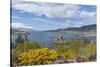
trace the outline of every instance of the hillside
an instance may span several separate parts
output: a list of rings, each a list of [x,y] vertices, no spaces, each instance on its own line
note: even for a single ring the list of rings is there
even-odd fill
[[[96,32],[96,24],[91,24],[93,25],[89,25],[78,27],[72,27],[61,29],[55,30],[51,30],[45,32],[53,32],[66,31],[73,31],[86,32]]]
[[[53,32],[66,31],[72,31],[85,32],[96,32],[96,24],[91,24],[93,25],[89,25],[78,27],[71,27],[62,29],[52,30],[42,31],[45,32]],[[17,32],[32,32],[33,30],[28,29],[24,29],[16,28],[18,29],[12,28],[11,27],[11,31],[12,33]],[[35,30],[34,29],[34,31],[35,31]]]

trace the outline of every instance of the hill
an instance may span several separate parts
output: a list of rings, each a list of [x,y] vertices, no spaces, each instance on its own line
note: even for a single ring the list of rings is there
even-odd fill
[[[54,30],[49,30],[45,32],[53,32],[66,31],[73,31],[86,32],[96,32],[96,24],[91,24],[93,25],[87,25],[79,27],[71,27],[62,29]]]

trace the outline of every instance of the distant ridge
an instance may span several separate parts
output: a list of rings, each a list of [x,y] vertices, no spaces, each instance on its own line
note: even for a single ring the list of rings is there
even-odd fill
[[[96,32],[96,24],[91,24],[93,25],[87,25],[79,27],[71,27],[62,29],[54,30],[50,30],[45,32],[50,32],[48,31],[52,32],[65,31],[78,31],[83,32],[87,32],[91,31]]]
[[[80,27],[74,28],[68,28],[65,30],[76,31],[87,31],[85,32],[92,31],[96,31],[96,24],[91,24],[93,25],[88,25]]]
[[[96,32],[96,24],[91,24],[93,25],[87,25],[79,27],[72,27],[61,29],[53,30],[41,31],[42,32],[53,32],[66,31],[74,31],[87,32],[92,32],[90,31],[95,32]],[[11,31],[12,33],[17,32],[31,32],[36,30],[25,29],[21,28],[20,28],[11,28]]]

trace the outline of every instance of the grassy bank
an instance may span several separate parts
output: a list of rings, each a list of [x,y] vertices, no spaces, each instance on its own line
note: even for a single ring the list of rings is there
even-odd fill
[[[11,65],[14,66],[18,66],[22,65],[20,66],[27,65],[37,65],[52,64],[70,63],[81,62],[97,61],[96,60],[96,43],[95,41],[91,41],[76,39],[68,39],[63,41],[67,41],[65,43],[59,42],[55,42],[55,44],[53,45],[55,45],[54,49],[50,49],[47,47],[41,47],[41,44],[39,44],[35,41],[30,41],[27,39],[23,39],[19,36],[16,40],[15,46],[13,46],[11,47],[11,51],[12,59],[11,57],[12,62]],[[13,45],[13,43],[10,44]]]

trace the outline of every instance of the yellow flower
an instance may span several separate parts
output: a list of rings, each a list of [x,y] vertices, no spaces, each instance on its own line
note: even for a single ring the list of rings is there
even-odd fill
[[[53,50],[49,50],[48,48],[39,48],[41,49],[32,50],[32,49],[26,52],[20,54],[18,60],[19,60],[19,64],[22,65],[26,65],[39,64],[51,64],[53,60],[54,61],[57,57],[57,52]]]

